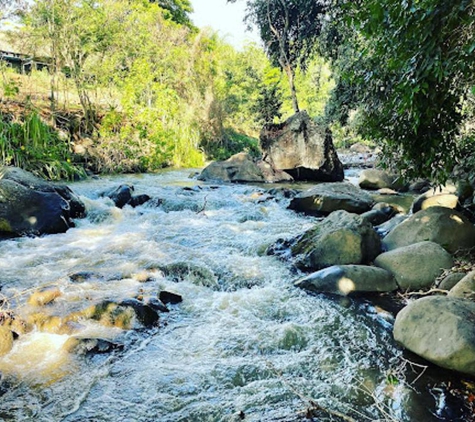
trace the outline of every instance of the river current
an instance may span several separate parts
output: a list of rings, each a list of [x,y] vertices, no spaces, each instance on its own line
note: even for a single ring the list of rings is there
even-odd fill
[[[63,352],[69,334],[49,334],[36,330],[17,339],[12,351],[0,360],[3,377],[0,389],[0,421],[62,421],[66,422],[107,421],[213,422],[224,421],[303,421],[318,406],[331,412],[318,411],[313,421],[343,420],[334,415],[340,413],[359,421],[415,421],[460,420],[446,414],[447,391],[420,366],[412,365],[392,337],[393,315],[362,299],[340,299],[322,295],[313,295],[292,286],[299,274],[289,263],[265,254],[267,247],[280,238],[290,238],[318,224],[317,219],[296,214],[286,208],[289,200],[278,193],[271,196],[266,192],[274,186],[210,185],[188,178],[189,171],[167,171],[160,174],[104,178],[76,183],[71,186],[87,204],[88,216],[66,233],[35,238],[23,238],[0,242],[0,282],[6,306],[27,311],[26,298],[36,286],[57,286],[63,294],[45,312],[63,314],[92,301],[129,299],[139,294],[149,298],[164,290],[181,295],[184,302],[169,306],[171,312],[160,314],[159,328],[123,330],[85,321],[82,335],[101,336],[124,346],[105,354],[77,355]],[[119,209],[98,193],[122,183],[134,184],[136,194],[147,193],[153,200],[136,208]],[[85,271],[94,275],[83,282],[73,281],[68,275]],[[159,270],[174,266],[181,269],[178,275]]]

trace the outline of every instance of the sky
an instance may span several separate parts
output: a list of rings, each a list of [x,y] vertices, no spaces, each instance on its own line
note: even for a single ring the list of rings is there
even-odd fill
[[[231,4],[224,0],[191,0],[194,11],[191,17],[196,26],[201,27],[209,26],[218,31],[221,36],[225,37],[226,41],[238,48],[242,47],[247,41],[259,42],[259,38],[256,32],[250,32],[246,31],[246,25],[242,22],[245,15],[245,0],[239,0],[235,3]]]

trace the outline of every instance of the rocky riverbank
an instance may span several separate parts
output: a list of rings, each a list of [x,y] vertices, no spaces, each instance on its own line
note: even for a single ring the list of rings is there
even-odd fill
[[[312,216],[306,230],[296,236],[283,238],[267,247],[267,252],[293,264],[299,276],[295,286],[311,292],[344,296],[374,297],[383,293],[391,295],[401,294],[408,298],[407,305],[396,318],[393,336],[405,347],[435,364],[471,376],[473,342],[468,325],[460,323],[461,318],[470,322],[473,296],[473,273],[460,266],[453,270],[459,259],[459,249],[474,247],[474,227],[457,200],[457,209],[449,208],[446,195],[458,196],[457,189],[448,188],[442,193],[428,191],[419,197],[413,189],[415,199],[408,213],[394,202],[410,186],[399,186],[393,177],[372,171],[362,172],[359,184],[367,187],[366,191],[347,182],[322,183],[305,191],[276,187],[266,189],[249,187],[246,200],[259,205],[263,210],[238,217],[240,225],[253,224],[257,227],[265,217],[265,207],[275,202],[289,205],[289,214],[301,213]],[[171,292],[154,284],[165,277],[173,281],[192,280],[197,285],[212,289],[220,288],[221,277],[201,266],[192,266],[189,262],[175,263],[167,265],[147,265],[143,271],[111,277],[98,271],[79,271],[68,273],[64,286],[37,286],[10,303],[14,305],[3,312],[2,355],[7,356],[18,341],[35,331],[69,337],[63,346],[66,353],[111,353],[123,346],[115,336],[105,335],[103,330],[90,330],[91,325],[104,327],[107,332],[155,329],[165,314],[178,299]],[[167,199],[140,191],[136,195],[131,183],[124,183],[105,189],[97,189],[96,198],[103,198],[113,207],[106,212],[122,209],[125,216],[136,205],[141,214],[155,208],[171,213],[186,209],[193,215],[211,216],[219,212],[220,206],[210,209],[207,192],[219,191],[220,185],[196,185],[183,188]],[[134,285],[127,297],[108,298],[87,290],[94,284]],[[198,194],[203,194],[203,202],[198,204],[191,199]],[[437,296],[414,299],[432,290]],[[108,217],[89,214],[88,218],[98,221]],[[18,234],[38,235],[37,230]],[[29,186],[36,186],[40,182],[30,180]],[[85,202],[86,214],[88,207],[87,200],[75,196]],[[270,262],[278,262],[269,256]],[[369,178],[372,190],[368,189]]]

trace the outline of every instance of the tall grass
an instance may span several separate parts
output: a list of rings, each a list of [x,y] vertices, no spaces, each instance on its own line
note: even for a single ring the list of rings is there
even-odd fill
[[[30,171],[39,176],[50,180],[73,179],[86,175],[83,169],[72,163],[72,155],[69,141],[61,139],[56,131],[45,123],[35,111],[30,111],[20,121],[14,121],[7,115],[0,113],[0,156],[2,165],[11,165]]]

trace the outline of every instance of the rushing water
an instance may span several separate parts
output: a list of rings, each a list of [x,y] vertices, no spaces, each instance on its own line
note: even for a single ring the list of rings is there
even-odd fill
[[[83,356],[63,352],[68,335],[42,333],[36,330],[17,339],[13,350],[0,360],[3,377],[0,401],[0,420],[65,421],[288,421],[305,420],[306,412],[313,402],[325,408],[351,416],[357,421],[376,420],[427,421],[444,419],[446,393],[443,388],[428,390],[426,374],[412,385],[402,381],[408,371],[402,352],[392,339],[392,316],[367,302],[309,294],[294,287],[292,282],[298,275],[289,264],[265,254],[266,248],[279,238],[295,236],[318,222],[285,209],[288,201],[282,197],[268,198],[264,188],[241,185],[210,186],[187,178],[189,172],[173,171],[160,174],[93,180],[74,184],[73,188],[87,203],[88,217],[77,222],[77,227],[64,234],[0,242],[0,266],[2,291],[11,307],[19,307],[19,312],[32,312],[25,303],[26,293],[37,286],[58,286],[63,295],[43,311],[59,316],[100,299],[120,300],[138,295],[156,296],[159,291],[166,290],[182,295],[183,303],[170,305],[171,313],[162,314],[159,328],[122,331],[86,322],[81,327],[82,336],[101,336],[123,344],[125,348],[104,354]],[[150,203],[134,208],[116,209],[109,200],[99,197],[99,193],[120,183],[134,184],[136,194],[145,193],[154,198]],[[179,278],[156,269],[176,263],[190,269]],[[74,282],[67,276],[84,270],[95,274],[84,282]],[[318,420],[339,420],[321,411]],[[422,370],[416,366],[414,378]]]

